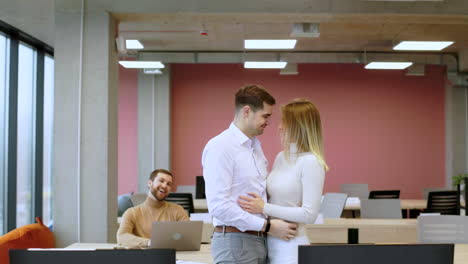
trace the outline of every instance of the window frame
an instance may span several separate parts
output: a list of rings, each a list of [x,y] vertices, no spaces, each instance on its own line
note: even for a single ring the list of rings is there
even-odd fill
[[[35,109],[35,117],[33,124],[35,132],[34,137],[35,146],[32,154],[34,158],[34,169],[32,183],[32,216],[29,222],[33,222],[36,216],[43,218],[43,198],[44,138],[44,66],[44,56],[50,56],[53,60],[54,56],[54,49],[45,43],[18,29],[0,20],[0,30],[8,40],[9,44],[9,59],[7,69],[8,67],[6,88],[8,96],[6,99],[8,112],[6,115],[6,122],[7,128],[5,129],[6,137],[7,150],[5,154],[6,160],[6,173],[4,181],[6,195],[0,199],[4,206],[3,217],[3,228],[0,232],[4,234],[16,228],[17,202],[17,146],[18,136],[17,132],[18,120],[18,65],[19,45],[22,42],[32,47],[36,54],[35,67]]]

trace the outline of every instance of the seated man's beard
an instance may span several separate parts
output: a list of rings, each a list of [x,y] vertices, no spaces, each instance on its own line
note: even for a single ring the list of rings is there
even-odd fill
[[[167,196],[166,194],[164,197],[160,198],[158,196],[158,190],[154,188],[151,188],[151,192],[153,196],[153,197],[159,201],[164,201]]]

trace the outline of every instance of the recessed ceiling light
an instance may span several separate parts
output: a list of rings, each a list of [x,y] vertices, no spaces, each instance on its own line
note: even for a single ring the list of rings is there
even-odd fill
[[[126,40],[126,49],[143,49],[144,47],[139,40]]]
[[[126,68],[164,68],[164,65],[159,61],[119,61],[119,64]]]
[[[288,39],[286,40],[244,40],[244,45],[245,49],[294,49],[297,40],[293,39]]]
[[[443,49],[449,46],[455,42],[452,41],[403,41],[393,48],[395,50],[414,50],[433,51],[438,51]]]
[[[244,62],[244,68],[255,68],[274,69],[283,69],[287,64],[287,62],[268,62],[250,61],[246,61],[248,62]]]
[[[392,69],[399,70],[404,69],[412,65],[414,63],[410,62],[371,62],[364,67],[367,69]]]

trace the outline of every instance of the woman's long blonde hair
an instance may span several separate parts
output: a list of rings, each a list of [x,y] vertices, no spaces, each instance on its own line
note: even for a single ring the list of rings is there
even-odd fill
[[[290,158],[290,145],[294,142],[297,146],[297,153],[307,152],[312,152],[323,166],[326,172],[329,168],[325,161],[324,153],[323,149],[322,130],[320,114],[316,106],[311,102],[309,100],[300,98],[301,99],[295,99],[289,103],[281,107],[282,117],[282,121],[283,144],[286,157]]]

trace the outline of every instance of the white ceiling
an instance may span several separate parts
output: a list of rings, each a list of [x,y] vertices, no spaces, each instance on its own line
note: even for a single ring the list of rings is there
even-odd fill
[[[446,40],[456,43],[442,52],[458,53],[463,70],[468,71],[468,0],[449,0],[434,2],[419,1],[401,2],[350,0],[291,0],[287,1],[263,0],[239,0],[235,2],[229,2],[214,0],[168,0],[84,0],[86,12],[110,12],[119,22],[118,34],[127,39],[139,39],[145,46],[144,51],[201,51],[214,52],[231,51],[246,52],[243,47],[243,39],[261,38],[280,39],[289,38],[293,23],[312,22],[320,23],[320,38],[299,38],[295,51],[302,52],[355,52],[372,51],[394,53],[392,46],[402,40]],[[17,27],[52,46],[56,36],[54,31],[57,3],[53,0],[0,0],[0,19]],[[60,4],[61,11],[72,14],[80,12],[81,0],[70,0]],[[200,30],[207,30],[207,36],[200,35]]]

